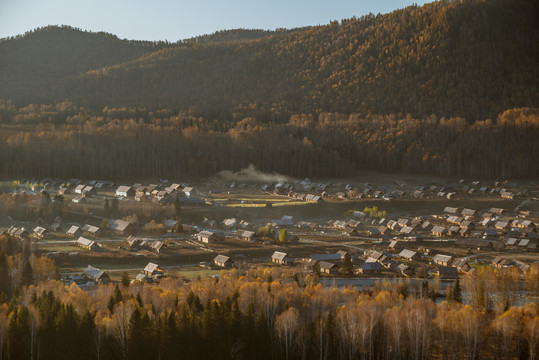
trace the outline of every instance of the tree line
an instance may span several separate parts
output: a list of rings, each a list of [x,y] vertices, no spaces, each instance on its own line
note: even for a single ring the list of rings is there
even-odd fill
[[[510,306],[489,310],[473,304],[463,305],[456,296],[439,304],[422,295],[422,291],[396,291],[392,285],[380,284],[369,292],[361,292],[352,287],[323,288],[311,274],[301,279],[282,273],[278,270],[258,269],[241,274],[235,270],[221,273],[218,278],[200,278],[189,281],[171,278],[163,279],[159,285],[131,283],[126,275],[118,285],[104,285],[91,292],[82,291],[76,285],[66,286],[56,281],[42,282],[22,288],[9,304],[0,304],[0,354],[10,359],[257,359],[500,359],[536,359],[539,343],[539,308],[533,303],[518,307]]]
[[[423,118],[393,114],[387,116],[331,113],[294,114],[287,118],[263,121],[255,117],[242,118],[238,115],[228,120],[205,118],[186,112],[175,112],[167,108],[151,111],[141,108],[105,108],[95,113],[69,102],[45,105],[32,104],[19,109],[10,102],[0,102],[0,113],[3,123],[0,139],[0,172],[5,179],[58,177],[67,178],[117,179],[158,177],[165,178],[197,178],[213,176],[224,170],[238,171],[252,164],[264,172],[276,172],[298,177],[313,176],[327,177],[352,175],[361,170],[431,174],[448,176],[492,178],[535,178],[539,173],[539,164],[534,160],[539,152],[539,115],[536,109],[526,108],[506,110],[494,119],[479,120],[471,123],[465,119],[431,116]]]

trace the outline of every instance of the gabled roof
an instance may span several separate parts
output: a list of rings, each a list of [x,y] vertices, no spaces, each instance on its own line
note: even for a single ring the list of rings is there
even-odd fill
[[[255,232],[246,230],[237,230],[236,235],[240,237],[244,237],[249,238],[253,237],[255,234]]]
[[[476,212],[476,210],[470,209],[465,208],[465,209],[462,210],[461,214],[465,216],[475,216]]]
[[[417,252],[411,250],[405,249],[399,253],[400,258],[401,257],[410,258],[414,257],[417,253]]]
[[[95,242],[91,240],[87,239],[83,237],[79,237],[79,240],[78,238],[77,243],[84,246],[91,247],[95,245]]]
[[[433,261],[447,262],[451,261],[452,257],[453,256],[438,254],[433,257]]]
[[[90,265],[88,265],[88,267],[84,270],[84,274],[89,277],[91,278],[98,279],[104,274],[105,274],[104,271],[101,270],[94,267]]]
[[[518,240],[519,239],[513,238],[508,238],[506,241],[506,245],[516,245],[516,244]]]
[[[447,207],[444,209],[444,213],[445,212],[452,214],[457,214],[458,212],[458,208],[451,207]]]
[[[274,259],[283,260],[288,256],[287,254],[283,252],[275,251],[271,258]]]
[[[155,271],[162,271],[160,267],[156,264],[151,262],[149,262],[144,269],[145,272],[153,273]]]
[[[38,226],[32,230],[37,234],[42,235],[46,233],[48,231],[45,228]]]
[[[232,261],[229,256],[218,254],[214,259],[215,262],[226,263],[228,261]]]
[[[445,232],[446,231],[445,227],[441,226],[436,226],[434,227],[433,228],[431,232],[434,234],[439,233],[440,233],[440,234]]]
[[[320,261],[319,264],[321,269],[331,269],[337,267],[337,265],[336,264],[325,261]]]
[[[131,190],[131,187],[129,186],[119,186],[117,190],[115,191],[117,192],[126,193]]]

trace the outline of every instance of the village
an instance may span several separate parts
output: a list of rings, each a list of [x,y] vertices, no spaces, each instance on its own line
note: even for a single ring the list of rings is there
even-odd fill
[[[308,179],[277,182],[211,180],[205,183],[172,182],[161,180],[146,184],[94,181],[42,179],[0,182],[0,200],[6,203],[0,226],[0,235],[7,234],[30,244],[32,251],[56,260],[62,280],[68,285],[74,282],[82,289],[92,290],[99,283],[119,282],[125,272],[133,282],[158,282],[164,277],[218,276],[221,271],[234,268],[241,272],[257,266],[277,267],[292,274],[314,274],[325,278],[368,279],[400,278],[454,280],[483,266],[519,271],[523,278],[532,264],[539,262],[537,231],[539,220],[537,209],[538,186],[532,183],[487,182],[459,180],[425,184],[418,180],[398,180],[386,183],[312,181]]]

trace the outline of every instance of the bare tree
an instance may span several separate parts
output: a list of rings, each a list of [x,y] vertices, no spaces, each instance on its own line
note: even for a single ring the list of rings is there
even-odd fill
[[[277,316],[275,321],[277,334],[280,341],[284,344],[285,350],[285,358],[288,360],[290,352],[294,343],[294,335],[298,332],[299,324],[299,313],[297,309],[292,307]]]

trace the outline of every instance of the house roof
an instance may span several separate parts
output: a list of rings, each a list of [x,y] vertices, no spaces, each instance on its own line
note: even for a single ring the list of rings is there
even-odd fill
[[[447,262],[451,261],[452,257],[453,256],[438,254],[433,257],[433,261]]]
[[[78,238],[77,243],[84,246],[91,247],[96,244],[95,243],[95,242],[91,240],[87,239],[83,237],[79,237],[79,240]]]
[[[333,254],[313,254],[309,256],[312,261],[336,261],[341,260],[341,256],[340,255],[336,253],[331,253]]]
[[[432,232],[433,234],[437,233],[441,233],[440,234],[445,232],[446,231],[445,227],[441,226],[435,226],[434,228],[433,226]]]
[[[162,271],[158,264],[157,264],[150,262],[149,262],[144,269],[144,271],[152,273],[155,271]]]
[[[399,271],[404,271],[409,269],[411,267],[405,264],[400,264],[395,268]]]
[[[166,247],[166,245],[161,241],[155,241],[151,246],[152,249],[159,250],[164,247]]]
[[[320,261],[319,264],[321,269],[331,269],[337,267],[337,265],[333,263],[326,261]]]
[[[125,231],[130,224],[128,221],[120,220],[121,219],[118,219],[114,220],[109,220],[109,226],[111,230],[121,231]]]
[[[255,234],[255,232],[246,230],[239,230],[236,232],[237,236],[241,237],[245,237],[250,238],[254,236]]]
[[[444,212],[451,213],[449,214],[454,214],[458,213],[458,208],[450,207],[446,207],[444,210]]]
[[[513,238],[508,238],[506,241],[506,245],[516,245],[516,244],[518,240],[519,239]]]
[[[455,267],[438,267],[438,273],[440,274],[449,275],[453,275],[457,274],[458,276],[458,269]]]
[[[475,216],[476,212],[476,210],[468,209],[466,208],[462,210],[461,214],[465,216]]]
[[[38,226],[32,230],[36,233],[41,235],[46,233],[48,231],[45,228]]]
[[[90,265],[88,265],[88,267],[84,270],[84,274],[91,278],[98,279],[104,274],[105,274],[105,272]]]
[[[214,259],[215,262],[226,263],[228,261],[232,261],[229,256],[218,254]]]
[[[288,256],[287,254],[283,252],[275,251],[271,258],[274,259],[283,260]]]
[[[381,268],[381,264],[377,262],[361,262],[359,265],[362,270],[380,270]]]
[[[130,186],[119,186],[117,190],[116,191],[116,192],[120,192],[125,193],[132,189],[131,188]]]
[[[418,253],[416,252],[411,250],[405,249],[399,253],[399,256],[407,258],[411,258],[415,256]]]

